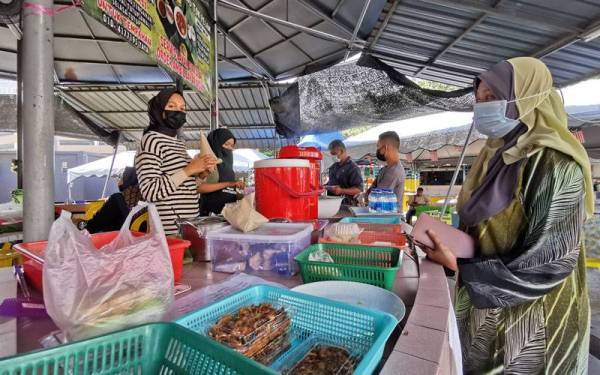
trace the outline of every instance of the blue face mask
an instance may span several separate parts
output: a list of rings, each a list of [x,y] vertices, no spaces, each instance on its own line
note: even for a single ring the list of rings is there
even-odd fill
[[[510,119],[505,116],[508,102],[505,100],[498,100],[489,102],[475,103],[474,106],[474,114],[473,119],[474,125],[478,132],[490,138],[501,138],[507,134],[517,126],[520,122],[519,120]]]
[[[517,119],[511,119],[506,117],[506,111],[508,103],[514,102],[539,96],[546,94],[550,89],[541,93],[511,101],[501,100],[477,103],[474,104],[474,113],[473,120],[475,127],[480,133],[485,135],[490,138],[502,138],[519,125],[521,119],[526,116],[529,112],[525,113]],[[530,112],[534,110],[537,105],[536,104]]]

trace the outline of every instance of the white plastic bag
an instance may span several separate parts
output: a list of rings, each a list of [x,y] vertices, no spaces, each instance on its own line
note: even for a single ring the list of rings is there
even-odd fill
[[[359,237],[363,230],[355,223],[334,223],[326,227],[324,231],[324,236],[326,240],[334,242],[343,243],[354,243],[358,242]]]
[[[173,301],[173,291],[174,279],[167,241],[155,205],[142,203],[131,211],[117,236],[109,243],[97,249],[92,242],[91,237],[86,231],[79,231],[71,221],[68,213],[64,210],[60,218],[55,221],[51,229],[45,254],[43,278],[44,300],[47,311],[58,327],[64,331],[70,340],[78,340],[125,328],[134,325],[161,320]],[[136,238],[129,230],[132,217],[144,207],[148,207],[150,233]]]

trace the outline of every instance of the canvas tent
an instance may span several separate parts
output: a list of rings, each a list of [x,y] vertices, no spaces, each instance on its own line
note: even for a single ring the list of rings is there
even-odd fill
[[[78,178],[83,177],[104,177],[108,175],[111,167],[112,155],[68,170],[67,183],[71,183]],[[236,149],[234,152],[234,172],[241,173],[247,172],[252,168],[255,161],[266,159],[268,157],[253,149]],[[134,165],[135,151],[125,151],[116,154],[114,163],[110,177],[116,177],[120,176],[126,167]],[[193,157],[200,151],[196,150],[188,150],[188,154]]]

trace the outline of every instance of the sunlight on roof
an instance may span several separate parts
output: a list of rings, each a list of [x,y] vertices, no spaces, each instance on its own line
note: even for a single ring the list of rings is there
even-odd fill
[[[0,95],[16,95],[17,91],[17,86],[16,81],[12,80],[0,79]]]

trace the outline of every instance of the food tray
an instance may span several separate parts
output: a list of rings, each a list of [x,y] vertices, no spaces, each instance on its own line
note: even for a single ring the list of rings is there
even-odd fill
[[[355,217],[365,216],[374,217],[372,216],[381,217],[396,217],[401,216],[397,213],[389,212],[371,212],[368,207],[349,207],[351,211]]]
[[[406,246],[407,242],[405,234],[398,233],[379,231],[373,231],[363,230],[359,235],[357,240],[355,243],[345,243],[347,244],[355,244],[373,246],[402,248]],[[325,236],[320,239],[320,243],[344,243],[346,242],[341,242],[332,240],[328,237]]]
[[[271,341],[275,341],[278,337],[286,335],[290,324],[289,316],[285,308],[273,305],[263,308],[263,304],[259,305],[245,306],[241,309],[222,316],[212,325],[208,327],[208,331],[202,333],[227,346],[243,354],[248,357],[253,357],[261,352],[270,345]],[[247,332],[241,332],[239,328],[230,327],[218,328],[219,324],[222,320],[226,324],[229,322],[236,322],[256,315],[262,310],[269,312],[275,310],[270,316],[270,319],[263,322],[255,320],[251,323],[241,328],[247,328]],[[268,315],[262,313],[263,318],[267,318]],[[244,309],[247,313],[245,317],[242,312]]]
[[[110,375],[115,374],[183,374],[206,375],[220,374],[239,375],[253,374],[260,375],[276,375],[276,372],[229,349],[205,337],[201,336],[174,323],[154,323],[112,333],[94,338],[52,348],[33,352],[0,360],[0,374],[44,374],[48,375],[79,374]]]
[[[338,244],[319,244],[312,245],[295,258],[299,265],[302,278],[304,283],[332,280],[360,282],[380,287],[392,291],[397,273],[401,265],[403,251],[395,247],[381,247],[360,245]],[[309,261],[309,254],[321,250],[326,252],[333,258],[334,263],[315,261]]]
[[[345,217],[339,221],[345,223],[361,223],[384,224],[402,224],[403,222],[400,216],[396,215],[397,216],[371,216],[349,217]]]
[[[357,364],[360,360],[360,353],[353,353],[345,348],[330,342],[328,340],[315,337],[315,338],[306,341],[302,346],[286,357],[286,361],[277,370],[284,375],[298,375],[300,372],[296,372],[301,363],[310,353],[313,349],[317,349],[320,347],[330,347],[343,350],[347,352],[348,356],[346,360],[328,369],[328,373],[333,373],[334,371],[336,375],[352,375]],[[309,374],[307,371],[300,374]],[[326,358],[324,362],[328,362]],[[310,372],[311,375],[314,372]]]
[[[385,344],[398,322],[391,314],[348,305],[330,300],[264,285],[260,285],[248,288],[178,319],[177,323],[191,329],[196,332],[202,333],[223,315],[232,313],[242,307],[255,304],[266,303],[284,307],[290,314],[291,320],[290,332],[291,338],[290,349],[278,358],[270,367],[276,369],[281,368],[299,350],[305,346],[307,341],[317,338],[325,340],[360,355],[361,359],[355,370],[354,374],[370,374],[376,367],[382,357]]]

